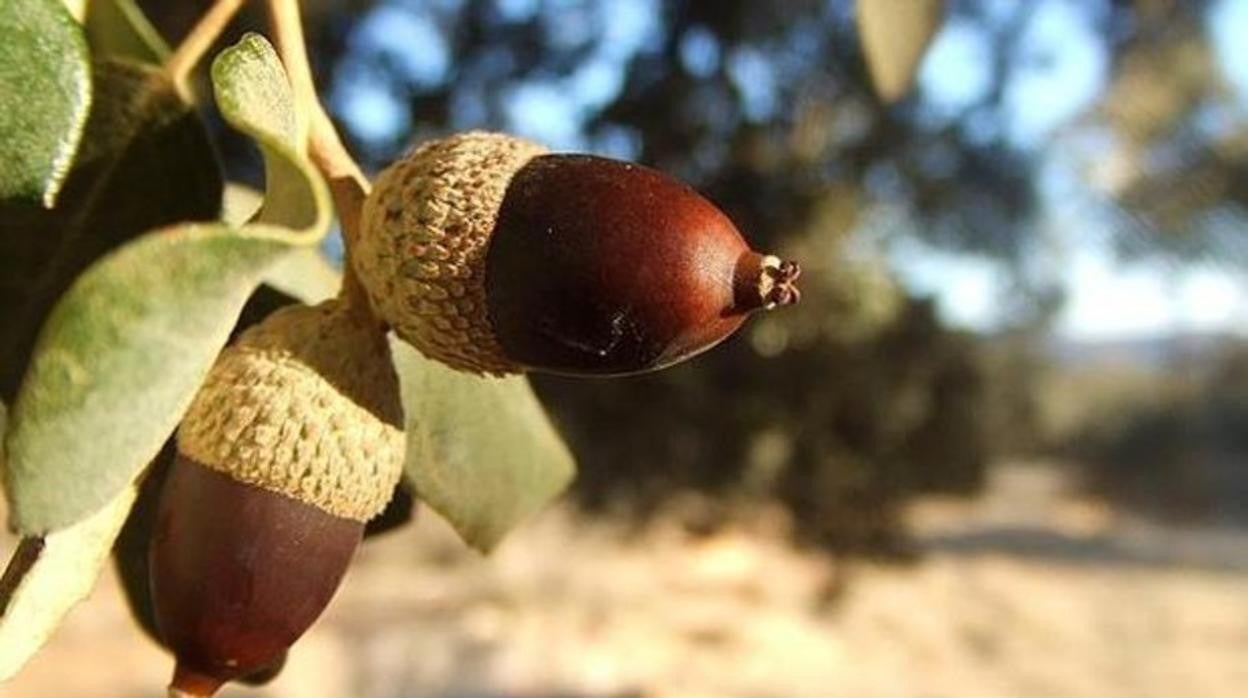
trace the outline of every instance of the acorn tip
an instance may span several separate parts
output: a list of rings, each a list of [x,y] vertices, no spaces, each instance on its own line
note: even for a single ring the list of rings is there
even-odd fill
[[[764,263],[762,272],[764,279],[769,280],[769,286],[764,294],[764,309],[771,309],[776,307],[795,304],[801,301],[801,293],[796,283],[801,274],[801,267],[796,261],[788,260],[779,261],[776,265]]]
[[[747,251],[739,258],[734,275],[734,288],[732,313],[748,313],[760,310],[771,310],[777,307],[794,304],[800,300],[801,292],[795,284],[801,273],[801,267],[793,260],[782,260],[776,256]]]
[[[219,679],[188,668],[179,662],[175,668],[174,675],[168,688],[168,698],[211,698],[225,682]]]

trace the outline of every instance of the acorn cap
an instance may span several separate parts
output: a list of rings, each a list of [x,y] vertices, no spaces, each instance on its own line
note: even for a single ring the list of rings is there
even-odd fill
[[[430,357],[462,370],[498,374],[520,372],[524,367],[507,358],[490,325],[487,311],[485,257],[500,209],[513,175],[532,159],[548,151],[534,142],[502,134],[470,132],[426,143],[381,172],[362,212],[362,233],[352,249],[351,257],[378,316],[385,319],[400,337]]]
[[[285,307],[250,329],[222,353],[185,416],[177,437],[179,454],[230,478],[307,503],[335,516],[365,522],[383,510],[401,474],[405,444],[398,388],[384,334],[333,300],[314,307],[298,306]]]

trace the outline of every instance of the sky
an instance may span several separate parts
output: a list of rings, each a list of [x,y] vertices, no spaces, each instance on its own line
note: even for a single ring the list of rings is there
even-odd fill
[[[1067,339],[1094,341],[1129,339],[1187,332],[1224,332],[1248,335],[1248,282],[1242,269],[1219,267],[1215,262],[1181,266],[1153,261],[1125,264],[1114,259],[1107,246],[1108,233],[1093,216],[1063,217],[1055,210],[1044,233],[1060,268],[1067,297],[1054,331]],[[1033,74],[1017,82],[1009,96],[1010,127],[1017,142],[1037,143],[1086,108],[1104,87],[1108,67],[1105,53],[1081,16],[1093,4],[1070,0],[1046,1],[1023,39],[1046,58]],[[1001,325],[1006,281],[993,262],[966,255],[954,255],[909,244],[894,248],[889,257],[910,290],[935,297],[942,315],[955,325],[988,331]],[[974,97],[987,83],[982,38],[958,23],[950,23],[938,34],[921,68],[920,85],[924,99],[937,107],[951,108]],[[1218,0],[1207,27],[1220,68],[1241,97],[1238,118],[1248,121],[1248,14],[1248,0]],[[1044,190],[1054,210],[1069,193],[1059,174],[1057,184]]]
[[[1042,227],[1048,264],[1059,270],[1067,300],[1054,329],[1062,337],[1079,340],[1111,340],[1185,332],[1229,332],[1248,335],[1248,281],[1242,271],[1205,264],[1120,263],[1108,250],[1108,232],[1098,218],[1065,211],[1071,190],[1081,187],[1070,163],[1046,152],[1051,161],[1040,184],[1049,212]],[[503,96],[508,129],[561,150],[588,150],[626,159],[636,156],[640,146],[629,133],[607,133],[587,143],[580,125],[621,90],[626,61],[656,33],[657,0],[608,0],[595,4],[568,3],[568,13],[601,13],[593,18],[561,13],[557,28],[573,43],[591,20],[601,21],[610,33],[570,76],[515,85]],[[1041,2],[1021,41],[1029,55],[1037,57],[1022,76],[1012,80],[1006,98],[1006,125],[1013,143],[1043,149],[1054,132],[1086,110],[1104,89],[1109,75],[1108,56],[1085,16],[1099,5],[1078,0],[1025,0]],[[1007,322],[1009,280],[994,261],[925,247],[911,240],[887,246],[888,261],[911,292],[935,297],[942,316],[954,325],[989,332]],[[357,52],[385,54],[417,86],[443,80],[449,68],[448,48],[437,30],[433,13],[463,0],[403,0],[374,9],[352,36]],[[974,100],[989,84],[985,40],[973,26],[950,20],[938,34],[921,68],[918,87],[922,106],[936,114]],[[330,98],[334,107],[366,142],[408,132],[411,125],[405,101],[373,71],[347,61]],[[747,111],[763,117],[769,108],[774,77],[765,61],[744,51],[722,56],[713,38],[692,35],[681,45],[681,59],[690,71],[712,70],[722,62],[745,96]],[[1218,0],[1206,26],[1222,71],[1240,96],[1237,119],[1248,121],[1248,10],[1248,0]],[[467,88],[466,97],[452,106],[451,119],[458,124],[480,122],[480,100]],[[538,0],[500,0],[501,11],[513,19],[527,18],[538,10]],[[1014,0],[1000,0],[997,5],[1007,9]]]

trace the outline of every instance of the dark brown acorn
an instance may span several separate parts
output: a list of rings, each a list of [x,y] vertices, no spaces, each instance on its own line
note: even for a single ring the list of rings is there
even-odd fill
[[[178,453],[162,491],[149,558],[154,610],[162,639],[178,658],[169,693],[175,696],[211,696],[224,683],[271,667],[318,617],[335,592],[363,534],[365,522],[382,511],[399,478],[404,450],[397,386],[383,334],[332,301],[321,306],[284,308],[249,330],[221,356],[193,402],[178,433]]]
[[[506,135],[474,132],[424,144],[382,173],[364,208],[362,231],[353,249],[354,265],[377,313],[401,337],[431,357],[463,370],[498,374],[531,370],[583,375],[620,375],[661,369],[712,347],[736,330],[750,313],[798,301],[797,264],[751,251],[735,227],[717,208],[686,185],[647,167],[598,157],[548,153],[538,145]]]

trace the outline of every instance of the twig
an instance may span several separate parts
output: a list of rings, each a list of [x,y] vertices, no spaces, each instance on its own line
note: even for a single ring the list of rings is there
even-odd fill
[[[328,115],[318,100],[313,111],[309,147],[310,159],[326,179],[337,210],[345,247],[344,274],[340,296],[350,306],[373,320],[376,325],[383,325],[372,312],[365,292],[350,262],[353,248],[360,233],[361,215],[364,202],[371,189],[371,184],[344,146]]]
[[[296,107],[307,133],[308,154],[313,163],[332,184],[334,180],[345,180],[358,190],[350,193],[366,196],[371,186],[359,166],[344,146],[317,94],[307,54],[301,21],[298,0],[267,0],[279,53],[291,81]]]
[[[6,611],[14,592],[41,555],[46,545],[45,539],[41,537],[23,537],[13,553],[5,570],[0,578],[0,616]]]
[[[222,32],[246,0],[218,0],[191,30],[165,62],[164,70],[173,82],[179,95],[188,102],[192,101],[190,78],[194,69]]]
[[[290,80],[295,103],[296,119],[300,141],[307,142],[310,115],[314,105],[319,104],[315,84],[307,54],[300,9],[298,0],[266,0],[278,52]]]
[[[291,81],[301,137],[306,137],[307,154],[310,160],[326,179],[333,198],[344,237],[347,259],[341,296],[356,309],[368,312],[368,305],[350,264],[351,251],[359,234],[360,216],[364,201],[371,189],[371,184],[345,146],[317,94],[307,53],[298,0],[267,0],[269,12],[274,31],[277,48]]]
[[[360,208],[371,189],[371,184],[357,163],[344,146],[330,118],[318,101],[313,108],[309,145],[309,158],[321,173],[326,177],[337,204],[349,204],[346,211],[339,210],[340,221],[345,229],[349,227],[353,236],[358,229]]]

